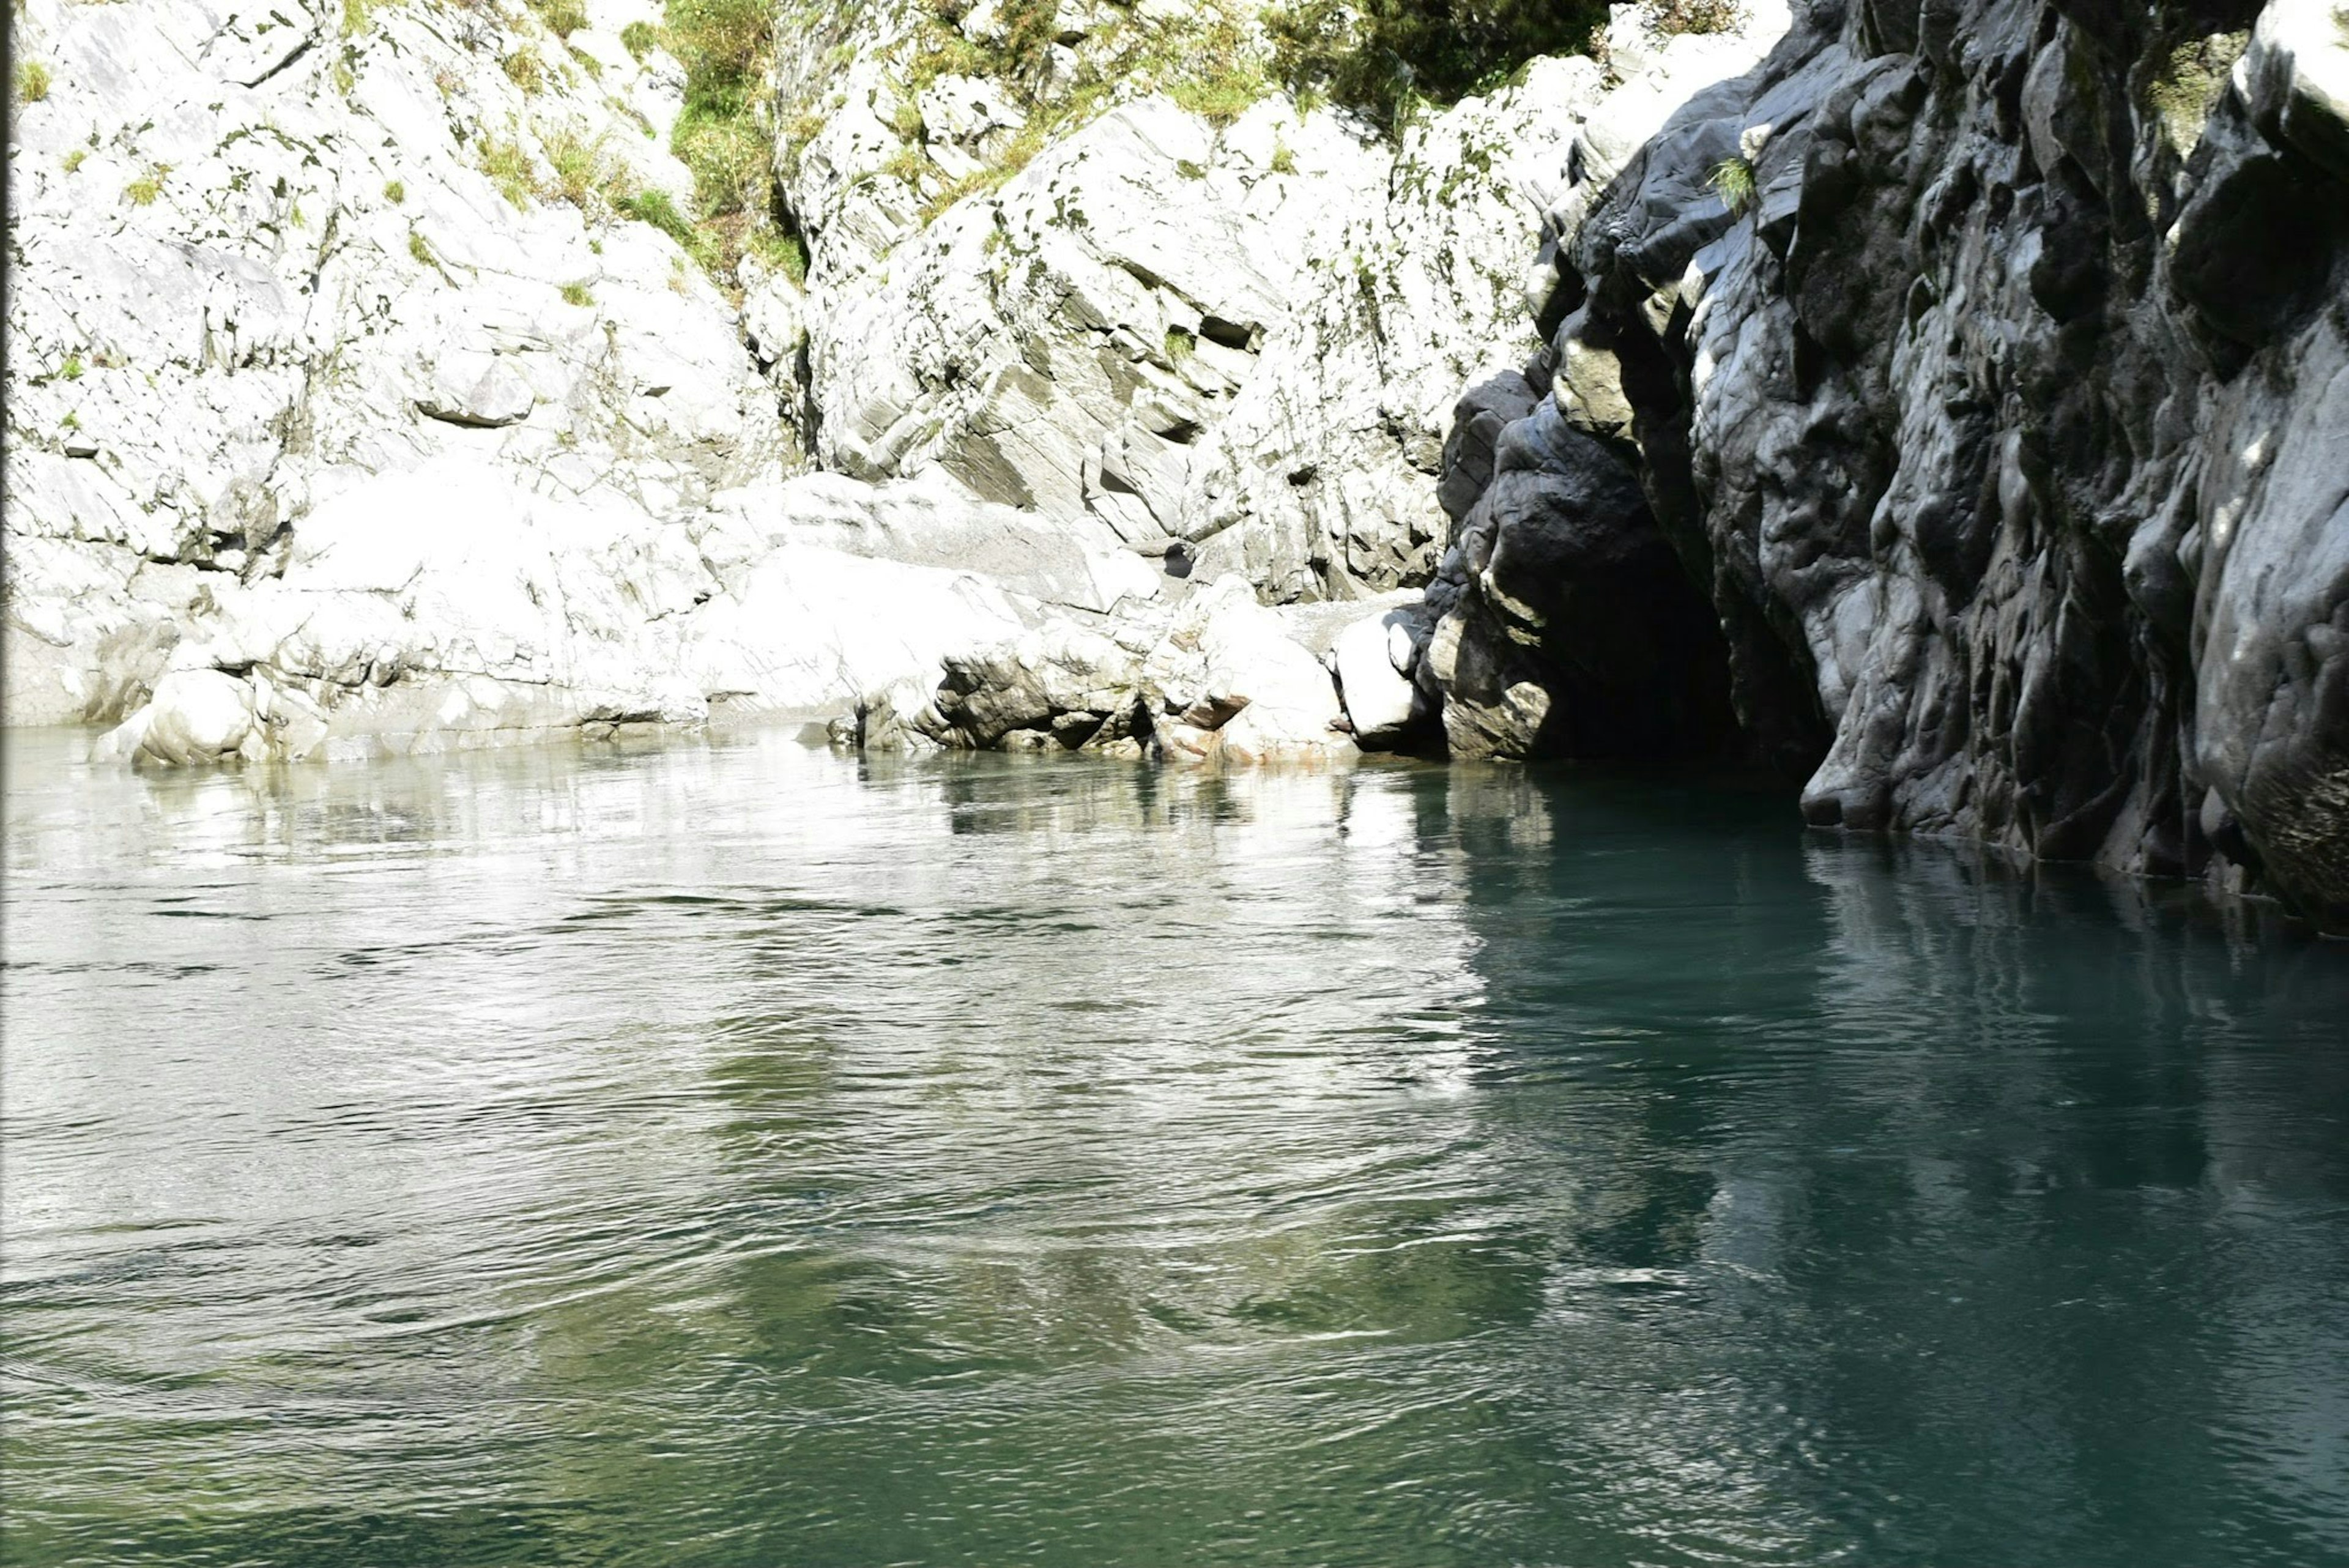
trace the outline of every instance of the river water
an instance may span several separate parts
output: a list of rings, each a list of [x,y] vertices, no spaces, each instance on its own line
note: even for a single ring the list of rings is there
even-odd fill
[[[1779,796],[1603,775],[1418,766],[1205,776],[1058,758],[859,762],[777,736],[637,753],[567,749],[158,780],[81,765],[68,738],[19,734],[8,745],[0,1200],[0,1555],[11,1563],[554,1564],[2308,1564],[2349,1562],[2349,949],[2187,896],[1945,849],[1806,835]]]

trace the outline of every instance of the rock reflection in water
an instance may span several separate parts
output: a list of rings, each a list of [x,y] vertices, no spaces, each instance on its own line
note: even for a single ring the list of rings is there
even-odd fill
[[[1053,759],[848,760],[780,739],[637,754],[554,750],[159,781],[82,772],[36,737],[10,749],[5,1094],[6,1522],[12,1560],[686,1563],[949,1561],[2309,1562],[2349,1552],[2349,1166],[2345,955],[2144,889],[1935,849],[1802,836],[1770,799],[1643,781],[1472,768],[1196,774]]]

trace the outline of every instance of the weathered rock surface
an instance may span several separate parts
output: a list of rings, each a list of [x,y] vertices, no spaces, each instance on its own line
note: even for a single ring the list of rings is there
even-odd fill
[[[1190,447],[1254,373],[1256,348],[1286,315],[1316,246],[1382,174],[1384,160],[1347,135],[1327,113],[1302,119],[1269,100],[1222,133],[1164,98],[1117,108],[1042,152],[997,194],[958,204],[892,254],[886,276],[814,291],[823,314],[810,340],[811,403],[820,411],[816,450],[826,465],[872,479],[941,467],[982,497],[1064,518],[1098,514],[1136,545],[1164,544],[1179,522],[1172,505],[1189,472]],[[1283,148],[1298,171],[1277,174],[1270,166]]]
[[[945,660],[943,678],[905,680],[867,694],[857,713],[862,743],[874,750],[922,750],[947,747],[1076,750],[1191,764],[1214,763],[1331,764],[1359,756],[1333,681],[1322,625],[1261,604],[1252,584],[1236,576],[1196,587],[1178,603],[1129,601],[1121,614],[1091,628],[1059,619]]]
[[[1428,603],[1441,616],[1424,661],[1454,753],[1508,755],[1590,748],[1591,684],[1634,702],[1665,628],[1710,620],[1720,648],[1651,685],[1666,711],[1686,701],[1685,674],[1729,688],[1741,730],[1695,718],[1682,742],[1756,751],[1807,775],[1803,808],[1814,823],[1965,836],[2045,856],[2269,888],[2325,920],[2349,925],[2349,173],[2342,157],[2349,36],[2312,0],[2159,6],[2145,20],[2074,0],[2021,5],[1814,5],[1760,69],[1691,99],[1594,199],[1561,249],[1554,341],[1520,379],[1481,385],[1463,405],[1444,487],[1461,527]],[[1749,157],[1754,201],[1732,214],[1711,185],[1715,169]],[[1599,699],[1598,748],[1638,750]],[[1651,571],[1666,545],[1681,568],[1677,583]]]
[[[1351,760],[1359,751],[1347,732],[1330,671],[1280,612],[1261,605],[1247,579],[1226,576],[1195,594],[1146,659],[1142,672],[1143,695],[1164,756],[1175,762],[1330,763]]]
[[[725,486],[780,475],[797,456],[774,392],[737,334],[734,310],[660,230],[619,217],[613,197],[691,184],[661,140],[681,100],[677,64],[655,49],[641,67],[616,37],[629,21],[657,22],[657,4],[597,0],[566,41],[527,11],[419,0],[383,6],[242,8],[188,0],[129,0],[101,6],[30,0],[13,28],[16,57],[46,67],[47,93],[13,109],[7,198],[5,717],[10,722],[116,720],[137,707],[215,603],[264,597],[307,548],[301,536],[312,511],[369,480],[450,463],[476,466],[539,497],[575,496],[586,517],[625,505],[649,536]],[[437,520],[381,514],[395,535]]]
[[[223,579],[162,653],[152,697],[107,739],[110,750],[158,763],[280,759],[494,744],[616,724],[758,715],[827,719],[894,681],[933,681],[953,658],[1046,628],[1063,639],[1155,590],[1154,576],[1107,535],[1040,537],[1024,518],[930,487],[873,488],[827,474],[722,493],[709,510],[661,525],[623,496],[542,494],[494,462],[452,459],[359,482],[323,498],[295,534],[285,571],[247,585]]]
[[[780,211],[810,247],[808,288],[754,259],[720,293],[619,197],[691,184],[660,146],[682,102],[678,62],[619,42],[649,0],[598,0],[565,39],[531,13],[438,1],[249,15],[198,0],[30,1],[16,47],[50,74],[12,123],[6,409],[5,719],[109,722],[117,753],[171,765],[449,745],[747,711],[838,717],[869,746],[1039,746],[1193,760],[1343,761],[1361,743],[1484,756],[1763,757],[1797,774],[1814,822],[1936,833],[2272,891],[2349,925],[2349,42],[2327,0],[2205,0],[2125,19],[2089,0],[1756,3],[1733,32],[1662,37],[1619,7],[1605,64],[1551,60],[1381,145],[1341,116],[1226,90],[1262,53],[1244,7],[1071,3],[1000,78],[939,68],[941,13],[910,0],[791,10],[777,71]],[[973,47],[1009,48],[1010,20],[982,3],[950,25]]]
[[[921,16],[905,5],[871,0],[796,23],[783,73],[782,119],[814,122],[781,160],[781,189],[810,244],[806,410],[811,445],[826,465],[872,479],[943,469],[979,495],[1062,518],[1093,515],[1179,572],[1245,575],[1270,602],[1361,597],[1429,579],[1445,524],[1431,494],[1460,381],[1518,363],[1538,344],[1525,303],[1529,258],[1551,207],[1614,168],[1689,93],[1751,66],[1786,25],[1783,5],[1761,0],[1734,31],[1657,40],[1636,7],[1621,7],[1614,76],[1588,59],[1537,60],[1517,83],[1420,119],[1390,147],[1342,115],[1268,96],[1225,121],[1183,106],[1185,52],[1259,47],[1244,7],[1065,6],[1050,61],[1035,80],[923,76]],[[1061,113],[1078,82],[1100,79],[1109,107],[1072,118],[999,186],[1031,117]],[[963,16],[964,33],[988,38],[999,26],[981,6]]]

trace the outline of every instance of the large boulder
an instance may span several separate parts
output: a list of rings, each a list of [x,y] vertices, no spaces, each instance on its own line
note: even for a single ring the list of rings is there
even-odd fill
[[[1331,674],[1319,658],[1294,638],[1281,616],[1259,603],[1246,579],[1228,576],[1203,587],[1185,604],[1143,664],[1141,688],[1162,755],[1175,762],[1305,763],[1324,764],[1351,760],[1359,752],[1348,732]]]
[[[1413,678],[1431,628],[1423,609],[1397,607],[1351,623],[1335,639],[1331,657],[1349,727],[1361,747],[1376,750],[1402,750],[1429,711],[1425,696]]]

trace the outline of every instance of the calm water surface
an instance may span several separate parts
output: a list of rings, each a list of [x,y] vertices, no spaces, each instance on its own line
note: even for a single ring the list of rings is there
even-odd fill
[[[11,1563],[552,1564],[2311,1564],[2349,1562],[2349,950],[2081,873],[2024,876],[1954,851],[1805,836],[1782,799],[1578,775],[1423,768],[1211,777],[1024,758],[864,764],[776,738],[634,755],[564,750],[159,781],[83,768],[56,736],[9,744],[0,1193],[0,1555]]]

